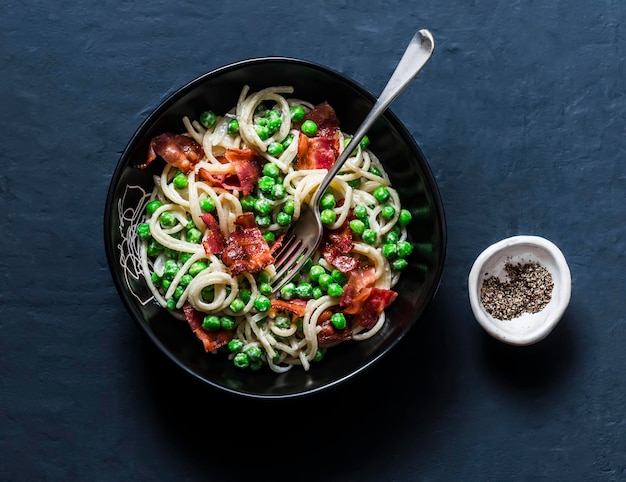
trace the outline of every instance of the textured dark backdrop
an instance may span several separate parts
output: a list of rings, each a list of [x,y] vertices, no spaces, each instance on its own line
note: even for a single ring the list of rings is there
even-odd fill
[[[626,4],[622,0],[404,1],[172,1],[5,1],[0,1],[0,277],[0,477],[4,480],[231,480],[297,477],[303,480],[626,480],[626,367],[625,269],[626,134],[625,34]],[[294,56],[324,64],[350,76],[378,94],[411,36],[418,28],[430,28],[438,45],[433,60],[391,107],[423,148],[438,181],[448,217],[448,254],[442,286],[423,319],[393,353],[349,385],[312,398],[286,403],[262,403],[230,398],[200,386],[156,352],[127,315],[109,276],[102,240],[102,217],[109,180],[120,153],[137,126],[167,95],[199,74],[233,61],[264,55]],[[569,261],[573,280],[572,301],[562,322],[545,341],[528,348],[509,347],[490,339],[473,319],[468,301],[466,279],[475,257],[490,243],[515,234],[539,234],[558,244]]]

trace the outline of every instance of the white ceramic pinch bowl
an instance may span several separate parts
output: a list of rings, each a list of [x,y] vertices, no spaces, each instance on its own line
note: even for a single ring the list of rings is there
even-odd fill
[[[471,307],[476,321],[493,337],[511,345],[530,345],[543,339],[551,332],[561,319],[569,303],[571,295],[571,274],[565,258],[559,248],[547,239],[537,236],[514,236],[491,245],[480,254],[474,263],[468,278],[468,288]],[[486,310],[481,301],[481,289],[485,280],[493,276],[497,277],[502,281],[509,280],[504,267],[508,264],[526,264],[537,263],[550,272],[554,284],[550,300],[543,309],[535,313],[524,313],[517,318],[502,320],[495,318]]]

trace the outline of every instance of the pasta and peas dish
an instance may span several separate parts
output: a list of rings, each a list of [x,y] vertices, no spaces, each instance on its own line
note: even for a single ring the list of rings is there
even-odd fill
[[[374,336],[386,322],[385,309],[397,298],[394,287],[413,249],[406,230],[412,214],[402,206],[378,158],[368,148],[369,140],[365,136],[321,198],[320,205],[324,234],[318,251],[308,260],[295,278],[274,295],[270,283],[274,274],[274,254],[280,249],[283,235],[311,201],[324,175],[350,140],[341,130],[335,110],[326,102],[317,105],[292,97],[293,87],[271,87],[251,94],[245,85],[234,108],[221,116],[207,109],[195,121],[184,116],[182,133],[164,133],[152,138],[144,168],[157,158],[165,161],[163,169],[154,178],[155,188],[145,209],[145,218],[137,225],[142,273],[156,301],[190,326],[207,353],[226,353],[237,368],[257,370],[266,365],[278,374],[298,365],[309,371],[311,364],[321,360],[329,347],[350,340],[359,341]]]

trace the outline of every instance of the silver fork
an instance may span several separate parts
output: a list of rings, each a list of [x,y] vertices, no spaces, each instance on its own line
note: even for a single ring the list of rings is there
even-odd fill
[[[299,218],[285,235],[282,246],[276,254],[274,264],[276,272],[271,281],[272,291],[276,293],[295,276],[307,260],[317,249],[322,239],[323,229],[320,217],[319,201],[324,192],[371,126],[397,96],[421,70],[431,57],[434,49],[434,40],[429,30],[419,30],[412,38],[394,72],[371,110],[355,133],[353,137],[321,182],[310,204],[308,209],[303,209]]]

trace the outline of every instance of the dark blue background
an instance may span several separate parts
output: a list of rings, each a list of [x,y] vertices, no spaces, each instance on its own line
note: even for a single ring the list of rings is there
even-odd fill
[[[244,1],[6,1],[0,1],[0,277],[0,471],[2,480],[225,480],[296,477],[302,480],[626,480],[626,321],[625,314],[626,88],[624,68],[626,5],[622,0],[482,1]],[[320,63],[351,76],[374,93],[379,93],[414,31],[428,27],[436,39],[435,57],[391,107],[424,150],[439,183],[448,220],[448,256],[442,286],[421,322],[391,355],[349,385],[315,397],[283,403],[259,403],[228,397],[199,385],[155,351],[128,316],[109,276],[102,239],[102,217],[109,180],[122,149],[142,120],[169,94],[198,75],[236,60],[269,55],[292,56]],[[506,346],[489,338],[472,318],[465,281],[475,257],[489,244],[515,234],[542,235],[557,244],[566,256],[572,273],[572,301],[562,322],[546,340],[527,348]]]

